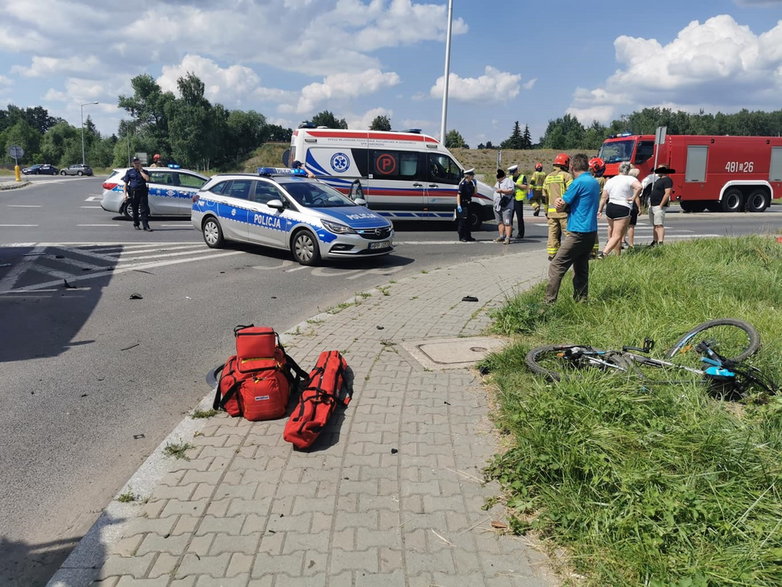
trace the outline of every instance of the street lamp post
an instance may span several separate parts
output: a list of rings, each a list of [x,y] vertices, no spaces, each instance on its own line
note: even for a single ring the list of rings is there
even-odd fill
[[[86,103],[80,104],[81,118],[81,139],[82,161],[82,165],[85,165],[85,153],[84,134],[84,130],[83,107],[86,105],[94,105],[98,104],[98,100]]]
[[[445,58],[444,79],[441,119],[440,138],[441,144],[445,145],[446,129],[447,107],[449,84],[450,56],[451,50],[452,19],[453,9],[453,0],[449,0],[448,5],[448,20],[446,38]]]

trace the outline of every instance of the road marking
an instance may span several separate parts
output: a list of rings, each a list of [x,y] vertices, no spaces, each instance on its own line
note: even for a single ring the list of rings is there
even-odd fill
[[[37,227],[40,225],[26,224],[0,224],[0,227],[6,228],[17,227]]]
[[[17,208],[40,208],[43,206],[41,205],[25,205],[13,204],[9,204],[8,207]]]
[[[36,261],[36,257],[38,254],[42,254],[46,247],[40,246],[33,248],[32,253],[29,257],[25,258],[17,265],[12,268],[0,282],[0,292],[13,289],[14,286],[22,274],[33,266]]]
[[[203,260],[203,256],[197,256],[192,258],[148,263],[133,263],[97,273],[81,276],[77,276],[69,274],[65,277],[69,284],[86,280],[105,277],[108,274],[112,276],[133,271],[137,271],[170,265]],[[60,279],[16,289],[12,291],[6,286],[7,275],[5,279],[0,282],[0,295],[13,294],[21,292],[29,292],[61,286],[63,281]],[[213,252],[209,259],[215,259],[221,257],[243,254],[243,251],[230,251],[214,254]],[[212,249],[206,249],[207,253]]]
[[[114,227],[121,226],[118,224],[78,224],[75,226],[80,227]]]
[[[100,206],[80,206],[80,208],[85,209],[102,209],[102,207]]]

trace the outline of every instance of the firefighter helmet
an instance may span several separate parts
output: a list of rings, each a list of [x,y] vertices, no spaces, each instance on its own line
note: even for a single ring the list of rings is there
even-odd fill
[[[160,159],[161,158],[160,154],[154,154],[153,156],[153,160],[156,161]]]
[[[555,158],[552,165],[556,165],[564,167],[569,167],[570,163],[570,156],[565,153],[559,153]]]
[[[589,160],[589,171],[595,175],[599,177],[604,174],[606,169],[606,165],[603,159],[598,157],[595,157]]]
[[[542,171],[543,169],[543,164],[539,162],[536,162],[535,165],[535,170],[538,171]]]

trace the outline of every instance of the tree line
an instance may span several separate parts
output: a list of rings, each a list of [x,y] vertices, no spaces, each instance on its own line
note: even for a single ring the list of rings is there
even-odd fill
[[[205,85],[195,74],[189,73],[177,80],[178,95],[163,91],[151,75],[139,75],[131,79],[132,95],[118,97],[118,106],[128,112],[129,118],[120,122],[117,133],[102,137],[88,115],[83,127],[75,127],[63,119],[50,116],[44,107],[22,108],[12,105],[0,110],[0,144],[6,164],[13,164],[7,149],[13,145],[21,146],[25,152],[20,165],[45,162],[61,167],[81,161],[83,136],[85,159],[88,164],[100,168],[127,165],[131,156],[137,152],[158,153],[165,162],[174,162],[189,168],[205,170],[229,170],[238,168],[258,148],[267,142],[290,142],[292,129],[269,123],[264,115],[255,111],[229,110],[220,104],[212,104],[205,96]],[[653,134],[658,126],[666,126],[668,134],[743,135],[782,136],[782,110],[770,112],[742,110],[733,114],[694,114],[662,108],[646,108],[615,120],[606,126],[595,121],[586,127],[570,114],[550,121],[538,143],[533,143],[528,126],[515,122],[508,138],[495,145],[489,141],[478,145],[477,149],[532,149],[536,148],[597,151],[607,136],[627,132],[633,134]],[[348,129],[348,123],[327,110],[314,115],[306,125]],[[455,128],[446,132],[445,145],[449,148],[470,148]],[[370,123],[370,130],[392,130],[390,116],[379,115]]]

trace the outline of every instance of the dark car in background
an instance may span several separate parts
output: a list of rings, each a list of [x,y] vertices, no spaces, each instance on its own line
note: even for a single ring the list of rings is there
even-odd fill
[[[22,173],[26,175],[58,175],[58,169],[54,166],[50,164],[36,164],[29,167],[22,169]]]
[[[74,164],[60,170],[60,175],[91,176],[93,175],[93,171],[91,167],[85,164]]]

